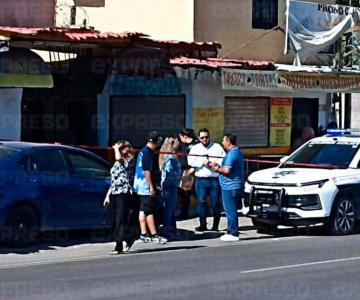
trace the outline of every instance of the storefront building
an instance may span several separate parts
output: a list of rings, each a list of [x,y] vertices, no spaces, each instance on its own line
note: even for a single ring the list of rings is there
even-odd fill
[[[183,55],[194,56],[216,57],[219,43],[199,43],[153,40],[140,33],[101,33],[91,29],[5,28],[0,28],[0,34],[8,35],[10,47],[29,50],[22,47],[29,47],[48,52],[50,59],[51,70],[54,80],[54,87],[48,90],[41,88],[24,90],[21,97],[21,112],[17,112],[19,118],[32,122],[22,122],[21,130],[17,128],[21,140],[39,142],[57,142],[74,145],[85,145],[105,147],[120,139],[127,139],[139,148],[146,140],[149,130],[157,130],[163,135],[173,134],[186,125],[186,112],[191,104],[182,90],[180,81],[170,63],[171,58]],[[58,59],[62,55],[66,59]]]
[[[360,78],[357,73],[343,70],[339,72],[335,72],[329,68],[303,67],[297,68],[287,65],[279,65],[266,62],[227,60],[216,59],[198,60],[183,58],[172,61],[185,93],[192,99],[192,113],[187,115],[187,121],[196,129],[203,127],[208,127],[214,140],[221,141],[222,135],[228,132],[236,135],[239,146],[243,148],[245,153],[250,156],[285,154],[291,152],[293,142],[301,133],[303,127],[313,127],[315,134],[321,134],[333,117],[332,110],[334,94],[345,91],[351,91],[355,92],[359,90]],[[189,85],[191,85],[191,93],[189,93]]]

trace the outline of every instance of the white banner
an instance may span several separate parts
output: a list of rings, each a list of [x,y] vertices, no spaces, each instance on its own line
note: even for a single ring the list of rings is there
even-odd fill
[[[222,88],[225,90],[247,90],[290,91],[288,92],[301,90],[332,93],[330,92],[360,92],[360,77],[358,74],[348,75],[329,73],[288,72],[284,71],[256,71],[236,69],[230,69],[224,68],[222,71]]]
[[[333,44],[346,32],[354,29],[359,24],[360,9],[347,6],[322,4],[298,1],[291,1],[287,0],[287,35],[285,49],[285,53],[291,50],[296,52],[298,62],[310,56],[327,48]]]
[[[273,71],[253,71],[237,69],[233,69],[224,68],[222,71],[222,85],[223,89],[228,90],[251,90],[256,89],[267,90],[271,90],[275,89],[279,87],[279,82],[278,74]]]

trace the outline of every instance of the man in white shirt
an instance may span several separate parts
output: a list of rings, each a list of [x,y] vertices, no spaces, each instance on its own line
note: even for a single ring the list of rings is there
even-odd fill
[[[218,231],[219,221],[220,223],[221,204],[220,199],[221,191],[218,179],[219,174],[213,171],[210,166],[211,163],[215,163],[221,165],[225,152],[220,144],[211,142],[208,128],[203,128],[198,131],[198,137],[200,142],[191,148],[188,158],[188,164],[194,168],[195,168],[195,188],[197,199],[199,220],[201,225],[195,228],[196,231],[207,231],[206,214],[206,204],[207,196],[210,196],[214,216],[214,220],[212,228],[213,231]]]

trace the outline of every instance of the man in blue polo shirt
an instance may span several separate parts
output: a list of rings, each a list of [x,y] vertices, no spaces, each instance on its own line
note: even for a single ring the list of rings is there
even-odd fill
[[[222,144],[227,153],[220,166],[216,164],[211,164],[211,167],[215,172],[219,173],[219,179],[222,192],[223,207],[227,218],[228,225],[227,234],[220,236],[221,241],[238,241],[239,239],[237,205],[242,196],[244,182],[243,169],[243,155],[239,148],[236,145],[236,137],[231,134],[226,134],[223,138]]]

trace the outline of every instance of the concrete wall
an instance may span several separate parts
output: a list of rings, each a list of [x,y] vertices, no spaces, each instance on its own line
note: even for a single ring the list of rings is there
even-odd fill
[[[223,48],[220,52],[220,57],[225,57],[252,60],[261,60],[274,61],[280,63],[292,63],[293,59],[293,55],[284,55],[285,36],[286,20],[285,14],[286,8],[286,0],[278,0],[278,26],[283,30],[265,30],[252,28],[252,0],[224,0],[220,1],[216,0],[195,0],[195,19],[194,38],[198,41],[217,41],[221,43]],[[307,2],[312,2],[334,4],[335,0],[310,0]],[[323,59],[322,64],[329,60],[324,55],[320,57]],[[320,62],[318,60],[308,60],[307,63],[313,63]]]
[[[0,139],[3,139],[19,141],[21,136],[21,101],[23,89],[21,88],[7,88],[3,89],[0,89],[0,112],[1,110],[0,119]]]
[[[351,105],[351,128],[360,128],[360,93],[353,93],[351,94],[352,98]]]
[[[87,25],[94,26],[97,30],[112,32],[119,32],[128,31],[145,33],[156,39],[163,39],[193,41],[193,4],[194,0],[125,0],[107,0],[104,8],[84,8],[86,15],[78,8],[77,13],[78,18],[82,18],[86,17],[88,20]]]

